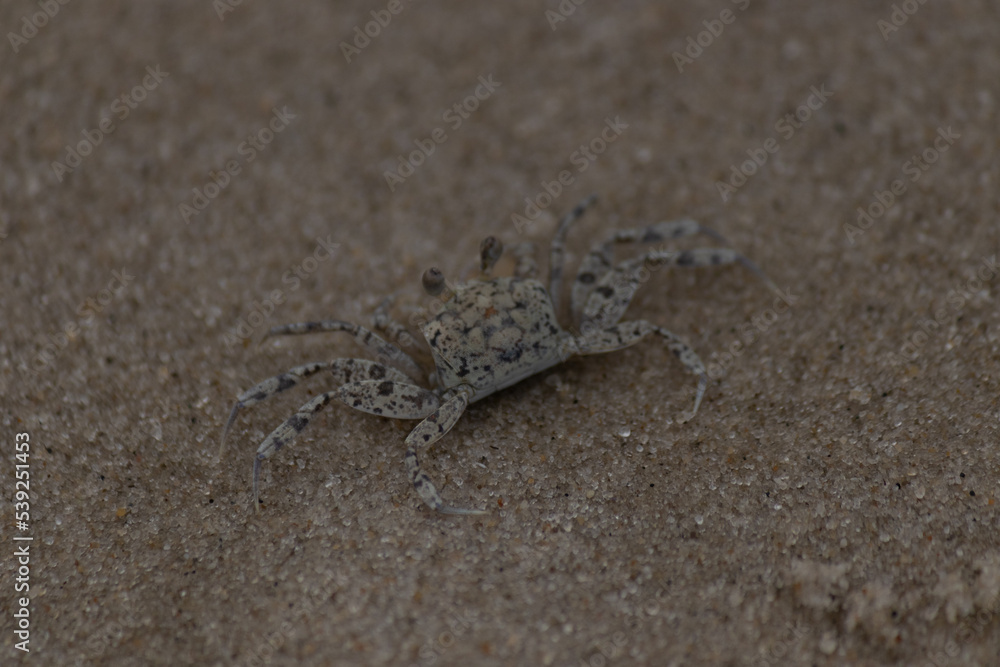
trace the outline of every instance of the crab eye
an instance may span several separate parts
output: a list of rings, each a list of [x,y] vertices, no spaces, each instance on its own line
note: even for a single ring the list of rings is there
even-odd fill
[[[441,293],[445,285],[445,279],[443,273],[435,267],[426,270],[422,277],[422,283],[424,288],[428,295],[432,296],[436,296]]]
[[[489,271],[500,257],[503,251],[503,246],[501,241],[492,235],[483,240],[480,247],[481,263],[481,271],[485,273]]]

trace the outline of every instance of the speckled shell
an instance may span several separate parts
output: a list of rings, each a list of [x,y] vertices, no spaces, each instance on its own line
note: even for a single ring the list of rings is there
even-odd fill
[[[445,309],[421,329],[431,348],[437,368],[438,382],[445,388],[468,384],[475,388],[475,401],[561,362],[563,358],[564,339],[572,338],[558,324],[548,293],[542,284],[535,280],[514,278],[500,278],[489,281],[465,283],[457,287],[455,296],[444,304]]]

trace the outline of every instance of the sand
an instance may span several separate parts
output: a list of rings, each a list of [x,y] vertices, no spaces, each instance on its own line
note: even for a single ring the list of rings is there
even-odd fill
[[[1000,662],[1000,541],[998,537],[998,344],[998,11],[995,3],[551,2],[458,3],[50,2],[4,3],[0,55],[0,377],[3,383],[3,663],[43,665],[991,665]],[[429,265],[462,279],[489,233],[508,245],[535,241],[541,276],[558,217],[591,193],[600,198],[568,238],[570,276],[590,246],[617,230],[690,216],[719,233],[777,283],[784,301],[742,266],[653,271],[626,316],[647,319],[685,338],[706,362],[712,379],[696,419],[681,425],[697,383],[661,344],[651,340],[616,354],[575,359],[474,405],[422,459],[449,504],[490,509],[480,517],[436,516],[421,503],[403,469],[403,440],[416,422],[383,419],[333,404],[262,469],[260,514],[250,501],[253,455],[261,440],[308,399],[332,387],[324,374],[240,415],[220,462],[218,437],[238,393],[296,364],[364,354],[343,334],[259,341],[270,325],[332,317],[367,324],[385,295],[403,322],[429,303],[419,279]],[[15,524],[15,471],[29,465],[28,521]],[[22,596],[28,599],[27,635],[15,635]],[[716,244],[701,237],[677,241],[682,249]]]

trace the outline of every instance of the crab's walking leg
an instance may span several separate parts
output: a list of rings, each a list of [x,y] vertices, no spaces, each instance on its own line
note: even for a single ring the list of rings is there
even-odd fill
[[[673,221],[662,222],[645,227],[616,231],[605,241],[594,246],[581,262],[571,290],[571,309],[573,321],[579,322],[582,309],[590,292],[595,288],[597,281],[611,269],[614,259],[614,248],[617,243],[637,243],[654,242],[680,238],[698,233],[702,229],[698,223],[689,219]]]
[[[699,357],[686,343],[673,333],[643,320],[620,323],[607,329],[587,333],[572,340],[572,354],[587,355],[610,352],[626,348],[638,342],[650,334],[656,334],[664,339],[668,348],[688,370],[699,377],[699,381],[693,408],[690,413],[682,416],[678,421],[685,422],[691,419],[697,412],[707,387],[708,378],[704,365]]]
[[[729,248],[701,248],[693,250],[677,251],[654,250],[640,257],[622,262],[604,274],[589,293],[580,320],[582,329],[605,328],[618,322],[626,311],[639,285],[649,279],[650,272],[663,266],[701,267],[740,263],[755,273],[773,290],[777,292],[777,286],[746,257]]]
[[[362,411],[383,416],[404,419],[417,419],[433,413],[440,405],[440,399],[432,392],[404,381],[382,380],[361,380],[345,384],[338,389],[318,395],[304,405],[290,418],[272,432],[261,444],[255,457],[253,472],[254,509],[259,508],[259,477],[263,461],[286,445],[291,443],[308,424],[313,417],[334,399],[339,399],[347,405]]]
[[[718,233],[690,219],[681,219],[672,221],[665,221],[644,227],[616,231],[607,241],[596,245],[583,259],[571,290],[571,309],[573,321],[579,323],[582,310],[590,293],[596,286],[597,281],[610,270],[613,262],[615,245],[627,243],[652,243],[677,239],[700,233],[705,234],[728,246],[726,240]]]
[[[480,248],[480,269],[483,279],[489,279],[493,268],[502,255],[503,251],[503,245],[495,236],[489,236],[482,241]]]
[[[529,242],[523,242],[513,246],[511,253],[514,257],[516,261],[514,275],[519,278],[534,278],[536,274],[537,264],[534,256],[535,248],[533,243]]]
[[[306,427],[313,416],[325,407],[329,402],[338,397],[338,391],[329,391],[315,397],[304,405],[290,418],[266,437],[258,449],[254,462],[253,471],[253,494],[255,511],[259,511],[259,483],[260,473],[263,461],[277,451],[294,440],[301,431]]]
[[[373,314],[373,328],[385,334],[390,340],[395,341],[405,348],[417,344],[413,337],[405,326],[390,316],[387,310],[393,301],[393,297],[386,297],[375,310]]]
[[[562,284],[562,275],[565,252],[565,241],[570,226],[583,215],[585,211],[596,199],[596,195],[591,195],[579,203],[561,219],[551,242],[550,251],[549,274],[549,293],[554,310],[558,315],[558,309]]]
[[[414,380],[420,380],[423,376],[421,369],[411,357],[397,346],[386,341],[376,334],[362,326],[353,323],[335,320],[294,323],[273,327],[266,333],[262,341],[272,336],[283,335],[297,335],[324,332],[346,332],[353,336],[355,341],[372,351],[380,363],[394,366],[401,370]]]
[[[398,370],[364,359],[343,358],[325,362],[315,362],[297,366],[283,373],[265,380],[244,392],[238,397],[223,431],[218,454],[221,459],[223,453],[227,436],[241,409],[254,405],[294,386],[304,379],[328,368],[332,373],[336,385],[342,385],[349,382],[365,379],[370,380],[391,380],[409,382],[409,379]]]
[[[463,385],[448,392],[445,396],[445,401],[438,410],[422,421],[406,438],[407,449],[405,455],[405,462],[409,477],[420,497],[432,509],[449,514],[482,514],[486,511],[458,508],[444,505],[440,495],[430,477],[421,470],[416,449],[431,445],[445,435],[455,424],[466,408],[473,393],[471,387]]]

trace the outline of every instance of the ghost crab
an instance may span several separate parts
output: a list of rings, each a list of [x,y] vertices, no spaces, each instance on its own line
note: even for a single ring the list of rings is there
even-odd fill
[[[273,328],[265,336],[345,331],[380,360],[343,358],[301,365],[263,381],[239,396],[224,429],[219,453],[240,410],[260,402],[321,371],[331,371],[337,388],[317,395],[265,438],[258,448],[253,467],[254,507],[259,510],[259,478],[263,461],[294,440],[316,414],[335,399],[363,412],[399,419],[422,420],[406,437],[405,467],[418,495],[429,508],[448,514],[480,514],[486,511],[446,506],[429,476],[420,467],[417,451],[438,441],[452,428],[469,405],[575,356],[610,352],[626,348],[655,333],[687,369],[699,377],[693,409],[680,420],[687,421],[697,412],[709,381],[702,360],[676,334],[643,320],[619,322],[640,283],[647,281],[649,268],[664,266],[710,266],[740,262],[777,292],[777,288],[751,261],[729,248],[704,248],[682,251],[658,248],[614,265],[614,247],[623,243],[650,243],[704,233],[725,244],[723,237],[688,218],[615,232],[608,240],[595,246],[582,262],[571,291],[571,314],[580,331],[564,331],[557,318],[567,231],[596,198],[590,196],[562,218],[550,246],[549,289],[533,278],[535,267],[531,244],[520,244],[513,249],[517,262],[513,277],[489,278],[492,268],[503,252],[498,239],[489,236],[481,245],[480,278],[450,286],[439,313],[420,327],[436,366],[428,378],[429,390],[416,384],[424,374],[414,359],[399,347],[360,325],[336,320],[290,324]],[[440,297],[446,286],[443,274],[434,267],[424,273],[422,282],[427,294]],[[407,329],[389,318],[382,304],[376,312],[374,327],[399,338]]]

